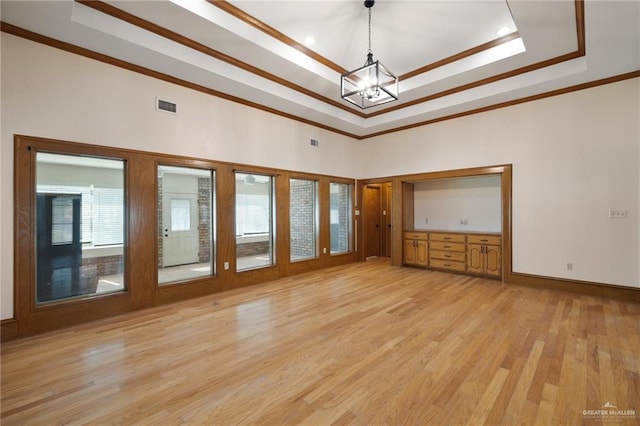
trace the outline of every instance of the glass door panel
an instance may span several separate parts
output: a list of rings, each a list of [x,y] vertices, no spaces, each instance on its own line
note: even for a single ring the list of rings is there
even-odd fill
[[[124,223],[124,161],[118,160],[38,152],[36,159],[36,293],[36,303],[44,303],[63,299],[95,296],[101,294],[124,291],[124,246],[125,242]]]

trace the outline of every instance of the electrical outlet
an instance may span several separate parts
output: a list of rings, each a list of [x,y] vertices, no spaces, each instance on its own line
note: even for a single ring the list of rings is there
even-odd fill
[[[573,269],[573,264],[570,262],[566,264],[566,268],[568,271],[572,271]]]
[[[425,223],[428,223],[429,219],[427,218],[425,218]]]
[[[628,211],[625,209],[609,209],[608,213],[608,217],[611,219],[626,219],[628,216]]]
[[[230,266],[229,263],[230,262],[224,262],[224,266],[223,264],[225,270],[228,270]]]

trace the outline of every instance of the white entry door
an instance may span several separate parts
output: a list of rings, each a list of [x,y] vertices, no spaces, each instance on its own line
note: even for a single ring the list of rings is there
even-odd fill
[[[197,192],[197,179],[192,176],[188,176],[165,173],[163,178],[162,207],[163,267],[165,267],[198,262],[199,242]]]

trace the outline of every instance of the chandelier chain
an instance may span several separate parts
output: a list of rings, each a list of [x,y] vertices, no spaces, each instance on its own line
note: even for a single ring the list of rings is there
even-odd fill
[[[371,8],[368,8],[368,53],[372,53],[371,44],[371,15],[372,13]]]

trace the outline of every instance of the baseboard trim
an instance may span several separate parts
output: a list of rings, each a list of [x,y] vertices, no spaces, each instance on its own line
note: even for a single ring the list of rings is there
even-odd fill
[[[0,321],[0,341],[4,342],[10,340],[17,338],[18,334],[18,321],[14,318],[9,319],[5,319]]]
[[[579,281],[541,276],[529,274],[512,272],[505,280],[506,283],[525,286],[533,288],[542,288],[559,290],[596,297],[601,297],[630,302],[640,303],[640,288],[636,288],[585,281]]]

